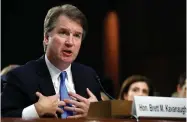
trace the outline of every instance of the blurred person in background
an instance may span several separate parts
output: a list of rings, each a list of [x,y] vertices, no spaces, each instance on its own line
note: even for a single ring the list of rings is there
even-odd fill
[[[122,85],[120,90],[119,97],[117,97],[121,100],[124,100],[133,101],[135,95],[136,96],[151,96],[153,95],[153,91],[152,87],[150,83],[150,81],[147,77],[139,75],[133,75],[129,77],[125,80],[124,81]]]
[[[180,75],[178,80],[177,89],[176,87],[176,92],[173,93],[172,96],[173,97],[186,98],[186,80],[187,82],[186,76],[186,72],[185,72],[181,74]]]
[[[16,68],[20,66],[20,65],[15,64],[11,64],[5,67],[1,70],[1,92],[2,94],[3,90],[5,87],[7,83],[7,73]]]

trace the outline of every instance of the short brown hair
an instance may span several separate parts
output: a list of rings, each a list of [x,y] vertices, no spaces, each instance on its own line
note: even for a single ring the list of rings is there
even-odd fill
[[[52,7],[51,10],[50,8],[45,18],[44,23],[44,35],[46,35],[55,28],[55,24],[57,20],[60,15],[64,15],[73,20],[74,21],[75,21],[81,25],[83,29],[83,32],[82,39],[84,39],[87,31],[88,29],[87,19],[86,18],[84,14],[76,7],[72,5],[68,4],[64,4],[64,5]],[[45,44],[43,44],[44,48],[44,51],[46,51],[46,47],[47,48]]]
[[[150,83],[150,79],[147,78],[147,77],[140,75],[133,75],[129,77],[125,80],[124,81],[122,85],[120,90],[119,97],[118,98],[122,100],[125,98],[123,98],[124,94],[127,94],[131,85],[136,82],[141,81],[145,82],[148,86],[149,90],[149,96],[152,96],[153,95],[153,91],[152,87]]]

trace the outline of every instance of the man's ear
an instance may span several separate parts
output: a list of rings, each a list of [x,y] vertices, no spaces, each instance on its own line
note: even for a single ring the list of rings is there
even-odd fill
[[[44,52],[45,52],[49,41],[49,37],[48,34],[44,34],[44,38],[43,42]]]
[[[48,43],[49,37],[47,33],[45,34],[44,35],[44,39],[43,41],[46,45]]]

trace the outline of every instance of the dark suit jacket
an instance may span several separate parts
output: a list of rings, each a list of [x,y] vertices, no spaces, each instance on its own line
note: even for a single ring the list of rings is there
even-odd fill
[[[31,61],[24,65],[12,71],[8,74],[7,81],[8,81],[6,86],[2,94],[1,99],[1,109],[2,117],[20,117],[22,116],[22,112],[24,108],[38,101],[38,97],[34,94],[38,91],[42,93],[42,94],[46,96],[50,96],[55,94],[55,90],[52,81],[50,74],[45,61],[44,56],[39,59],[34,61]],[[94,94],[97,98],[99,100],[101,100],[100,93],[100,87],[97,81],[96,75],[97,77],[97,75],[93,69],[84,65],[76,63],[72,63],[71,69],[74,83],[75,87],[76,93],[84,97],[88,98],[87,91],[86,93],[86,88],[89,88]]]

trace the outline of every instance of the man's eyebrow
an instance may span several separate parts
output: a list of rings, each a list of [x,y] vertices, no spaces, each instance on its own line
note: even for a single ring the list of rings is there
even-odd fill
[[[70,30],[68,28],[64,27],[60,27],[60,30]]]
[[[63,26],[60,26],[60,30],[66,30],[70,31],[72,30],[68,28]],[[77,34],[82,34],[84,33],[76,30],[73,30],[73,32],[75,32]]]
[[[77,34],[84,34],[82,32],[76,31],[74,32]]]

